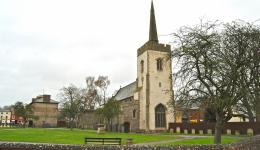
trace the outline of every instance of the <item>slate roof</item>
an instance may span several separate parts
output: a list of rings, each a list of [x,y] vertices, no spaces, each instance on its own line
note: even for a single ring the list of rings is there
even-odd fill
[[[122,100],[123,100],[130,97],[134,96],[134,92],[136,91],[136,82],[132,82],[134,83],[131,83],[119,89],[117,93],[115,94],[114,98],[119,101]]]
[[[151,3],[150,18],[150,22],[149,37],[149,41],[153,41],[157,43],[158,43],[158,38],[157,34],[156,21],[154,11],[153,0]]]
[[[11,112],[11,110],[1,110],[0,108],[0,112]]]
[[[38,98],[34,100],[34,102],[39,103],[47,103],[42,100],[44,99],[42,98]],[[48,103],[60,103],[54,100],[50,99],[50,101]]]

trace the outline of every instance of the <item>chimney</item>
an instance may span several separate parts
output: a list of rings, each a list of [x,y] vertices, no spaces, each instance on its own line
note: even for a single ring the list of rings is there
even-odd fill
[[[51,95],[42,95],[43,101],[44,102],[50,102]]]

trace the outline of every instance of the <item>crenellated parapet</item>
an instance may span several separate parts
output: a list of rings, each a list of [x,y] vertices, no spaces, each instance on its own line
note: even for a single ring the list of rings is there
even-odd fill
[[[149,41],[147,42],[137,50],[137,56],[141,55],[143,53],[148,50],[151,50],[165,52],[169,52],[170,54],[171,50],[171,46],[167,44],[160,44],[156,42],[152,41]]]

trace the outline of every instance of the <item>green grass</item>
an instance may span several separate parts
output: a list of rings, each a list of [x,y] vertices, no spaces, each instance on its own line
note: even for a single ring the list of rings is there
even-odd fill
[[[59,129],[61,128],[54,129],[32,128],[11,128],[9,129],[0,129],[0,141],[6,141],[27,142],[49,143],[71,144],[84,144],[84,138],[87,137],[93,138],[97,137],[112,138],[122,138],[123,142],[123,144],[125,143],[126,139],[131,138],[133,139],[134,143],[141,143],[158,141],[169,140],[173,140],[179,137],[175,136],[153,135],[144,134],[122,133],[113,133],[97,134],[96,131],[92,130],[85,130],[75,129],[71,130],[67,129]]]
[[[98,137],[111,138],[122,138],[124,145],[127,138],[132,138],[135,144],[140,143],[145,143],[162,141],[166,141],[184,138],[180,135],[172,134],[145,134],[123,133],[116,133],[108,132],[104,134],[98,134],[93,130],[87,130],[73,129],[73,130],[62,128],[57,128],[51,129],[45,128],[0,128],[0,141],[24,142],[43,143],[47,143],[70,144],[84,144],[84,138],[87,137],[94,138]],[[209,137],[204,137],[193,139],[186,140],[163,144],[161,145],[172,145],[195,144],[213,144],[213,136],[207,136]],[[222,136],[223,143],[228,143],[235,142],[241,140],[246,137],[242,136]]]

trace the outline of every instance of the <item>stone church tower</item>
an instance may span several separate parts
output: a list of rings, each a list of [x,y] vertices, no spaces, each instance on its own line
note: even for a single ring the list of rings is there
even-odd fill
[[[168,122],[173,122],[173,116],[167,108],[167,104],[172,97],[173,92],[172,89],[172,81],[171,76],[172,72],[171,63],[171,49],[170,45],[160,44],[158,40],[156,24],[153,1],[151,5],[150,17],[150,21],[149,40],[141,47],[137,51],[137,85],[138,97],[140,105],[140,129],[151,130],[162,130],[167,129]]]
[[[141,130],[143,131],[160,130],[164,130],[168,129],[168,123],[173,121],[173,114],[168,106],[168,102],[172,99],[173,92],[172,87],[172,80],[171,76],[172,72],[171,61],[171,49],[170,45],[160,44],[158,40],[156,24],[153,1],[151,5],[150,17],[150,21],[149,40],[142,46],[137,50],[137,77],[136,81],[119,89],[114,98],[120,102],[122,113],[120,117],[118,123],[123,132],[128,132]]]

